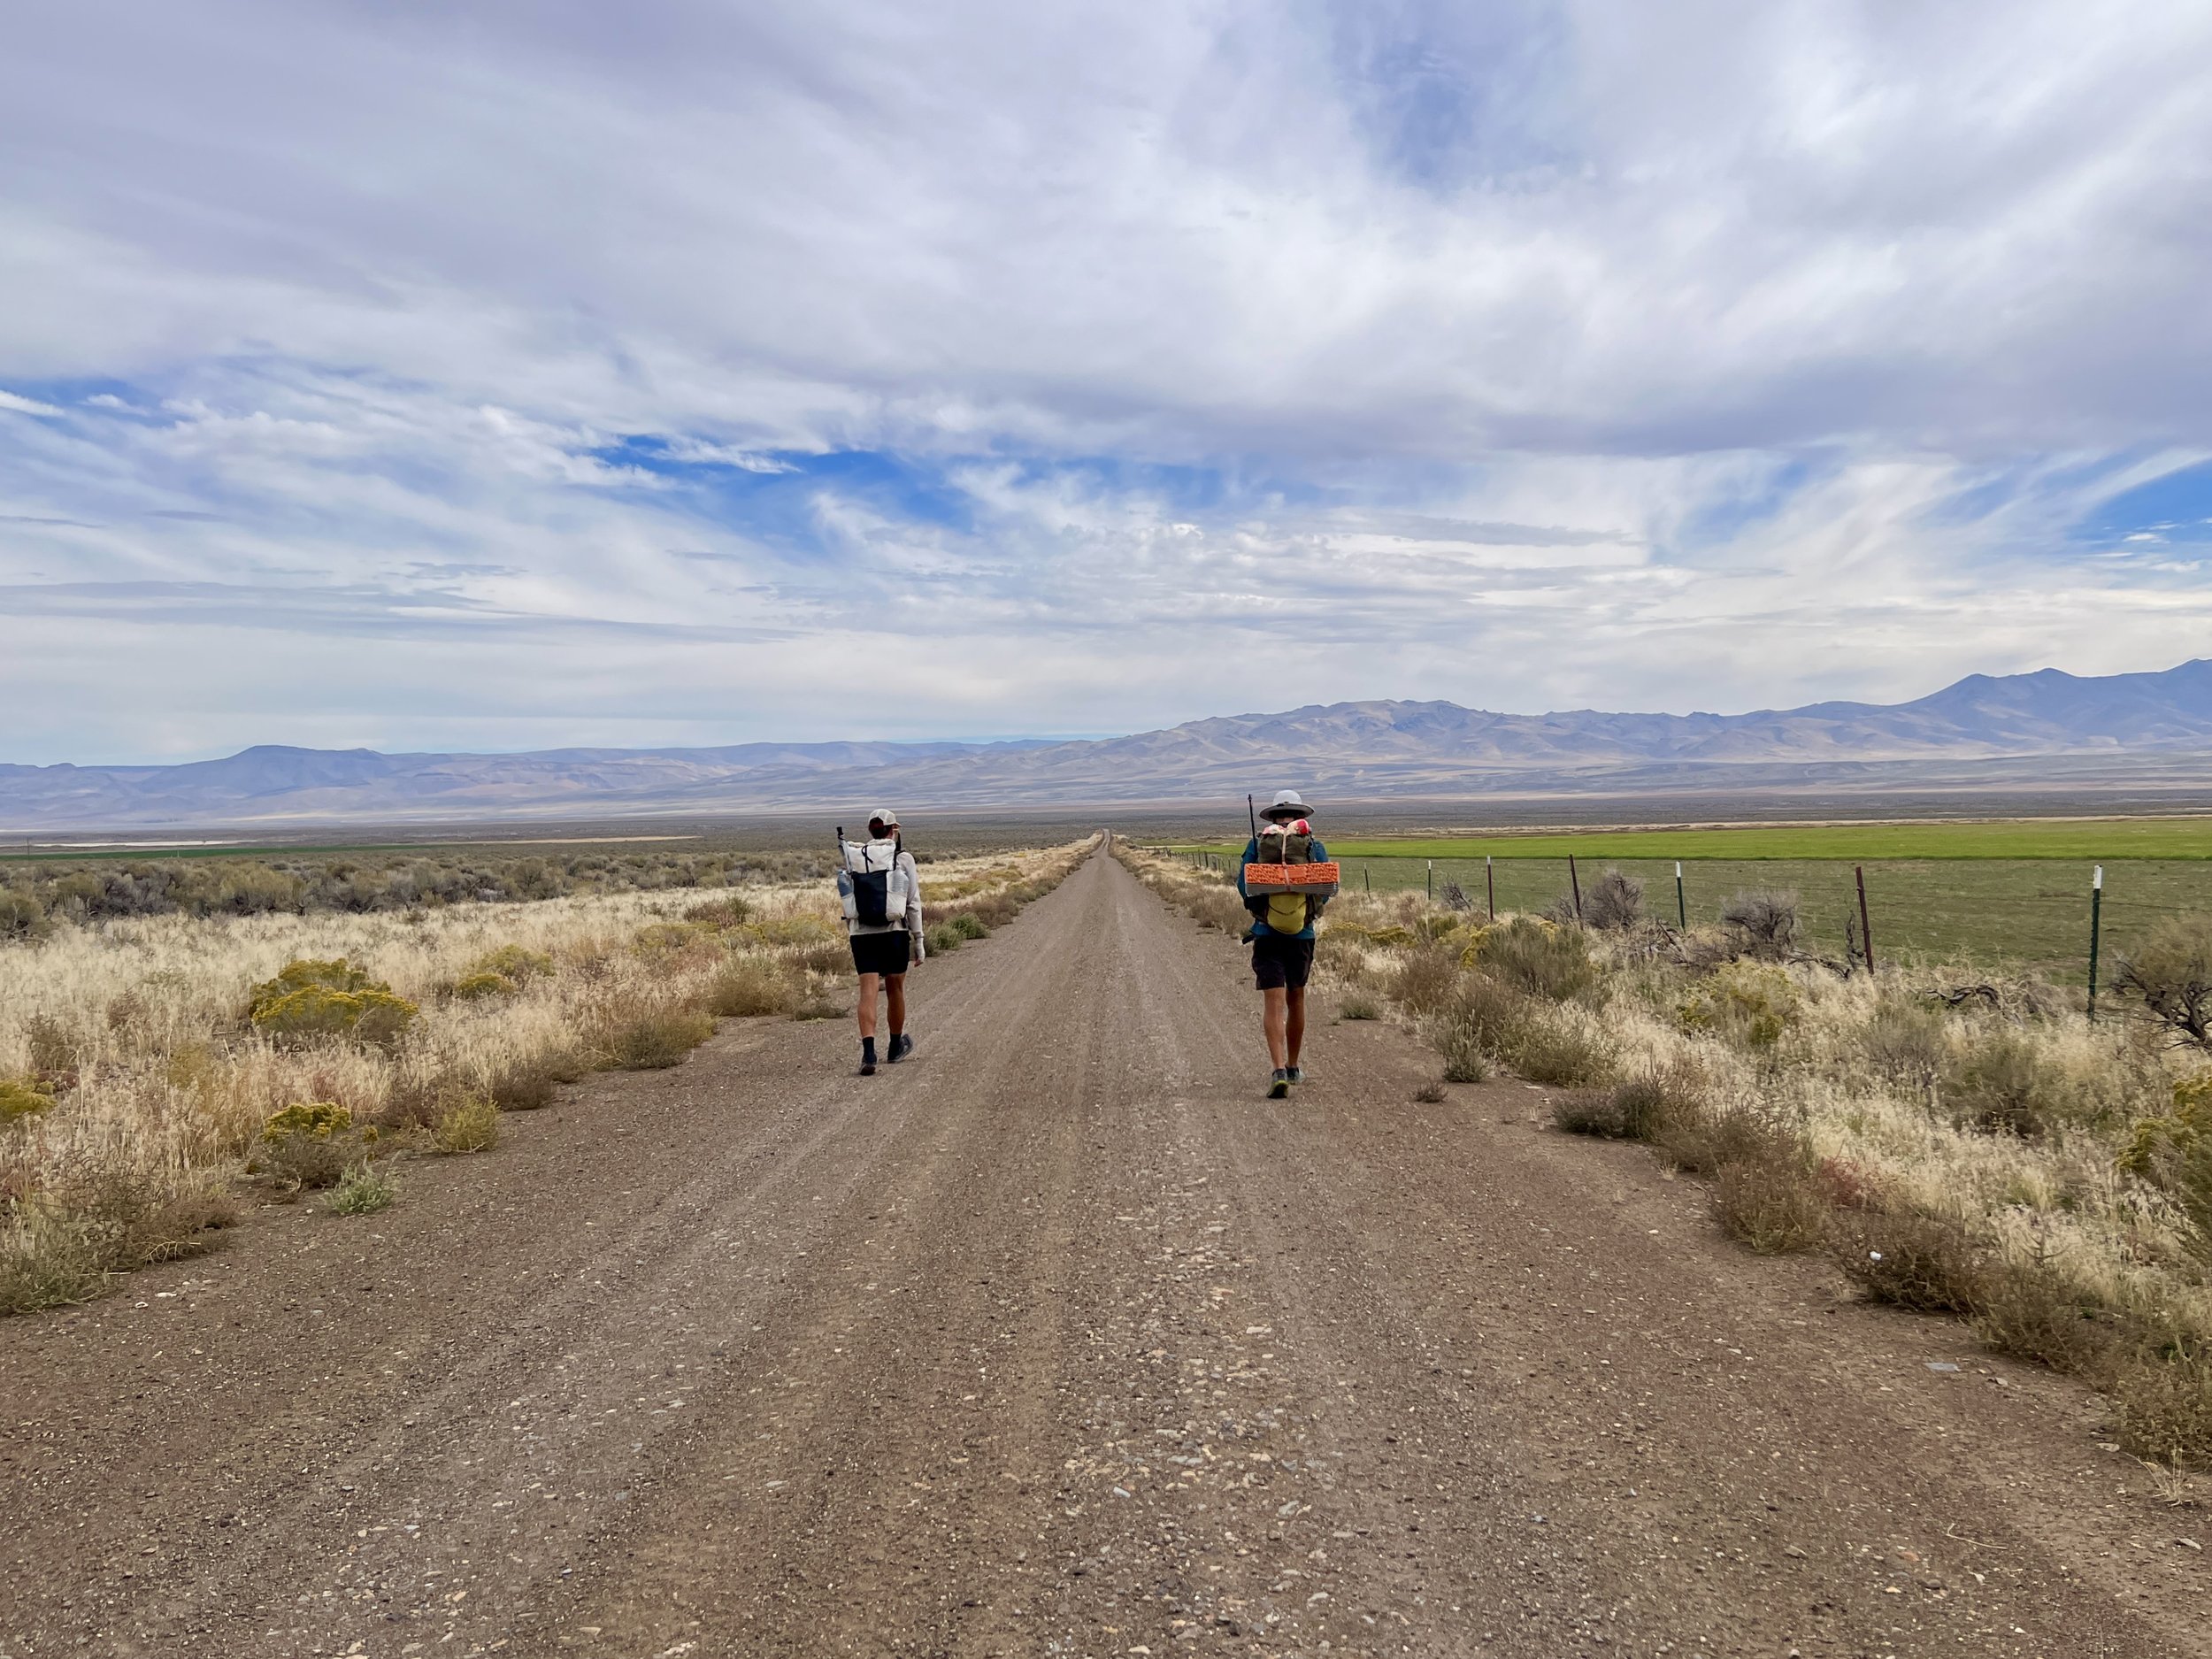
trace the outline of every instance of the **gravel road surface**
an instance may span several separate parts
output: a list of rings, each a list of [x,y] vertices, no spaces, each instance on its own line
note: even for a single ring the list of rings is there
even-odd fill
[[[1256,998],[1230,944],[1196,930],[1102,856],[1001,933],[914,975],[915,1059],[858,1079],[849,1023],[735,1022],[677,1071],[590,1079],[482,1157],[411,1164],[399,1206],[369,1218],[265,1210],[223,1254],[136,1275],[107,1302],[0,1325],[0,1655],[608,1655],[1263,1654],[1926,1655],[2206,1654],[2208,1517],[2157,1502],[2141,1466],[2106,1448],[2099,1402],[2071,1384],[1983,1356],[1959,1326],[1857,1307],[1820,1264],[1752,1259],[1715,1236],[1694,1183],[1667,1179],[1647,1152],[1556,1134],[1540,1092],[1510,1080],[1412,1100],[1434,1056],[1387,1025],[1317,1022],[1308,1083],[1289,1103],[1264,1102]]]

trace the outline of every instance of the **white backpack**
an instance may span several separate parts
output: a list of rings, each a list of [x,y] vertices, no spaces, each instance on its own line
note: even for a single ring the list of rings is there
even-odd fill
[[[899,863],[903,843],[897,839],[850,842],[840,840],[841,864],[836,880],[846,921],[865,928],[903,928],[911,896],[908,872]]]

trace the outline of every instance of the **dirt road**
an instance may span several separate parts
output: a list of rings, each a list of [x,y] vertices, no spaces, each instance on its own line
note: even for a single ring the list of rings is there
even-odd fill
[[[1101,856],[1002,933],[915,976],[916,1059],[857,1079],[847,1024],[738,1023],[676,1071],[591,1080],[483,1159],[414,1165],[400,1207],[366,1219],[271,1210],[225,1255],[139,1275],[107,1302],[0,1325],[0,1655],[921,1655],[1340,1654],[2145,1655],[2205,1652],[2206,1519],[2153,1502],[2139,1466],[2101,1448],[2094,1401],[2064,1383],[1981,1357],[1957,1326],[1855,1308],[1817,1264],[1755,1261],[1714,1238],[1694,1187],[1665,1179],[1642,1150],[1571,1141],[1544,1126],[1541,1094],[1511,1081],[1411,1101],[1433,1057],[1388,1027],[1322,1024],[1296,1100],[1263,1102],[1255,996],[1220,935],[1202,935]]]

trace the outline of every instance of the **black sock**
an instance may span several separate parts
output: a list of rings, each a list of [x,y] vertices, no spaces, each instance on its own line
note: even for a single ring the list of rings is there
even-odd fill
[[[868,1064],[874,1064],[877,1060],[875,1040],[872,1036],[862,1038],[863,1063]]]

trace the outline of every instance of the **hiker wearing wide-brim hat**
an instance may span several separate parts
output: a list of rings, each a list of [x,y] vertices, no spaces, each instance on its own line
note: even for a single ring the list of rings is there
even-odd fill
[[[847,842],[841,826],[838,833],[840,864],[837,882],[859,985],[857,1017],[862,1051],[859,1075],[874,1075],[877,1064],[877,999],[879,987],[886,999],[889,1039],[885,1062],[895,1064],[913,1051],[913,1041],[905,1030],[905,973],[926,956],[918,872],[913,857],[903,848],[900,823],[893,809],[879,807],[870,813],[865,842]]]
[[[1305,1024],[1306,989],[1313,964],[1317,922],[1329,898],[1327,893],[1273,891],[1255,894],[1248,876],[1252,866],[1325,863],[1326,851],[1307,822],[1314,810],[1295,789],[1285,789],[1254,816],[1253,835],[1240,860],[1236,885],[1255,920],[1249,933],[1255,977],[1263,999],[1263,1030],[1273,1068],[1268,1097],[1286,1098],[1292,1085],[1303,1080],[1301,1058]]]

